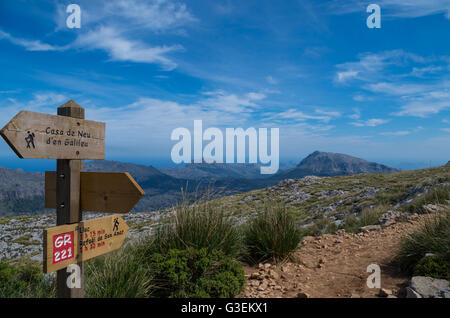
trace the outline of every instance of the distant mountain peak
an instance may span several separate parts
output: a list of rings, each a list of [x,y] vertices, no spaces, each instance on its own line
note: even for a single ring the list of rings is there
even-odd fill
[[[365,173],[388,173],[401,171],[399,169],[373,162],[370,162],[363,159],[344,154],[328,152],[315,151],[306,157],[294,168],[284,171],[277,175],[277,178],[301,178],[308,175],[325,176],[347,175]]]

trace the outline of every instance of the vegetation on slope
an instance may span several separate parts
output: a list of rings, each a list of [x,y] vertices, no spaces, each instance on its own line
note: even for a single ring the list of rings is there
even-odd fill
[[[203,201],[192,204],[183,204],[177,207],[173,216],[152,224],[153,234],[145,240],[129,243],[117,251],[89,261],[86,265],[86,295],[92,297],[229,297],[239,294],[243,284],[242,265],[239,260],[282,260],[295,249],[302,236],[336,231],[341,228],[355,232],[359,227],[376,223],[381,214],[391,210],[407,213],[423,213],[427,204],[449,204],[450,166],[436,168],[379,175],[364,175],[288,180],[269,188],[210,201]],[[404,269],[413,274],[424,274],[436,277],[448,277],[450,225],[448,211],[429,222],[420,230],[404,241],[399,259]],[[29,275],[34,271],[15,265],[1,263],[1,292],[8,297],[43,297],[54,296],[54,286],[50,280],[41,275]],[[424,256],[431,252],[434,258]]]
[[[450,280],[450,207],[448,210],[429,217],[423,226],[407,237],[401,243],[401,248],[398,257],[401,267],[407,272],[411,274],[423,276],[429,276],[437,278],[441,278]]]

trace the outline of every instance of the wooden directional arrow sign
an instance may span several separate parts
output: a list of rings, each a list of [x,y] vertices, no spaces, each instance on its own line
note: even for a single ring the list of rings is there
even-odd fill
[[[63,159],[105,159],[105,123],[79,119],[70,117],[46,114],[28,111],[20,111],[0,132],[0,134],[20,158]]]
[[[128,213],[141,198],[145,193],[132,177],[129,173],[115,172],[81,172],[80,177],[80,185],[81,198],[80,202],[81,210],[85,211],[119,213]],[[57,208],[56,195],[56,172],[51,172],[47,171],[45,174],[45,208]]]
[[[43,267],[44,273],[52,272],[66,267],[73,264],[93,258],[120,248],[129,230],[128,226],[119,214],[106,217],[89,220],[78,223],[58,226],[49,228],[44,231]]]

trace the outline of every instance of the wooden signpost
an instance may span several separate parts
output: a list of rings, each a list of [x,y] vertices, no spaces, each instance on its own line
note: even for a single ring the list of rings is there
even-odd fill
[[[44,230],[44,257],[43,261],[44,273],[52,272],[60,269],[65,268],[69,265],[84,261],[120,248],[128,232],[129,228],[120,215],[113,215],[107,217],[99,218],[72,224],[53,227]]]
[[[129,228],[120,215],[112,215],[107,217],[85,221],[82,220],[82,211],[121,213],[128,213],[145,193],[128,173],[83,172],[83,159],[105,159],[105,123],[85,120],[84,109],[71,100],[58,108],[57,116],[27,111],[20,112],[0,130],[0,134],[20,158],[34,158],[57,159],[56,172],[45,172],[45,199],[47,208],[56,208],[57,218],[57,226],[44,230],[43,269],[45,273],[57,271],[57,297],[76,298],[84,296],[84,282],[83,261],[116,250],[122,245]],[[68,287],[67,281],[69,274],[65,268],[73,264],[79,265],[80,281],[79,288]]]
[[[80,178],[81,186],[81,198],[80,202],[82,211],[108,212],[113,213],[128,213],[142,197],[145,193],[141,188],[128,173],[114,172],[81,172]],[[45,171],[45,208],[57,208],[56,189],[57,177],[56,172]]]
[[[105,123],[83,120],[79,118],[73,118],[27,111],[20,111],[0,132],[0,134],[20,158],[49,159],[104,159],[105,155]]]

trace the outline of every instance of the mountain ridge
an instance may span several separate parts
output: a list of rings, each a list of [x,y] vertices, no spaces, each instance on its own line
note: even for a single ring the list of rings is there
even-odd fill
[[[182,190],[187,194],[201,197],[204,193],[211,192],[218,196],[230,195],[271,186],[284,179],[294,179],[312,175],[321,176],[331,176],[364,173],[381,173],[396,172],[401,170],[376,163],[372,163],[362,159],[342,154],[329,153],[316,151],[305,158],[293,168],[281,171],[276,176],[268,177],[260,174],[259,165],[239,164],[232,165],[222,164],[202,164],[188,165],[179,167],[158,169],[150,165],[142,165],[117,161],[95,160],[85,162],[85,171],[96,171],[129,172],[144,190],[146,194],[135,207],[132,211],[151,211],[169,207],[183,200]],[[47,211],[44,206],[44,174],[36,172],[25,172],[21,169],[0,168],[0,215],[13,215],[41,213]],[[171,175],[164,172],[171,172]]]
[[[377,163],[367,161],[363,159],[344,154],[338,153],[315,151],[303,159],[296,167],[282,171],[275,176],[276,179],[301,178],[309,175],[320,176],[330,176],[349,175],[365,173],[385,173],[400,172],[400,169]]]

